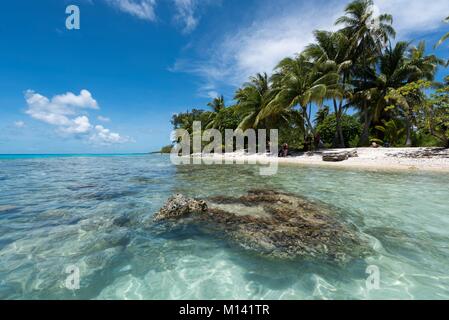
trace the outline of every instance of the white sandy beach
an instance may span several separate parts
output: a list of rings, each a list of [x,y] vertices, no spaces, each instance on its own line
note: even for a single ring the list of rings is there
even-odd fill
[[[279,158],[275,156],[265,155],[247,155],[241,152],[237,152],[220,155],[203,155],[203,157],[211,157],[217,160],[217,158],[238,160],[241,161],[256,160],[259,162],[267,163],[267,161],[279,161],[279,163],[302,165],[312,165],[342,168],[377,169],[382,170],[407,170],[426,171],[449,172],[449,150],[436,148],[352,148],[350,149],[328,149],[314,152],[313,154],[302,154],[294,155],[284,158]],[[357,150],[358,157],[352,157],[347,160],[339,162],[326,162],[322,160],[322,152],[333,152],[352,151]]]

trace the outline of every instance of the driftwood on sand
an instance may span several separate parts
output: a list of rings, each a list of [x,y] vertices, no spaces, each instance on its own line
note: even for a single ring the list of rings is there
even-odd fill
[[[292,194],[262,190],[253,190],[240,197],[228,197],[222,196],[209,198],[205,200],[191,199],[179,194],[171,197],[154,217],[154,222],[191,223],[202,223],[210,227],[211,232],[219,232],[224,234],[228,239],[244,248],[265,256],[290,259],[296,258],[313,259],[323,259],[341,263],[345,263],[353,259],[366,256],[370,251],[366,242],[353,227],[340,221],[334,210],[326,205],[310,201],[306,199]]]
[[[357,151],[355,150],[351,150],[349,151],[331,151],[323,152],[322,156],[322,160],[324,161],[335,162],[347,160],[349,158],[354,157],[358,157]]]

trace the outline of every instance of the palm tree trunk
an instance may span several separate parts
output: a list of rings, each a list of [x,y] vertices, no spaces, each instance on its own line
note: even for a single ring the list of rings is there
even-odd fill
[[[346,147],[343,133],[343,129],[341,123],[341,114],[340,117],[340,124],[338,128],[339,137],[340,139],[340,146],[341,148],[345,148]]]
[[[412,146],[411,135],[411,125],[409,117],[407,115],[406,120],[406,147],[410,147]]]
[[[363,130],[360,141],[360,145],[363,146],[368,146],[369,144],[369,131],[371,120],[369,114],[368,107],[367,109],[366,104],[365,102],[364,115],[364,123]]]
[[[303,120],[304,140],[304,146],[306,146],[306,142],[308,141],[309,135],[309,129],[312,134],[315,138],[315,132],[313,126],[311,122],[309,113],[308,108],[311,110],[311,103],[309,107],[306,104],[305,108],[301,106],[303,115]],[[313,138],[311,143],[310,148],[313,148]]]
[[[368,146],[369,144],[369,132],[371,121],[368,108],[368,104],[365,97],[364,102],[363,100],[364,121],[364,125],[362,135],[360,141],[360,145],[363,146]],[[367,67],[366,54],[364,46],[364,44],[362,41],[363,69],[363,87],[366,91],[367,81],[366,69]]]
[[[412,108],[409,107],[408,113],[406,115],[406,145],[407,147],[411,147],[412,145],[411,135],[412,129],[412,112],[413,112]]]
[[[335,98],[334,100],[333,98],[334,112],[336,119],[336,130],[334,136],[333,146],[337,147],[338,146],[340,145],[339,128],[340,124],[339,121],[337,105]]]
[[[344,148],[346,147],[344,138],[342,125],[343,105],[343,98],[342,98],[339,103],[337,115],[337,130],[339,137],[340,143],[340,147]],[[346,71],[343,75],[342,83],[344,87],[346,86],[346,82],[347,76]]]
[[[334,108],[336,119],[336,128],[335,137],[336,145],[340,148],[345,148],[345,143],[342,128],[341,122],[342,120],[342,106],[343,100],[341,100],[338,107],[337,108],[337,103],[335,99],[333,100],[334,104]]]
[[[310,102],[309,107],[309,111],[308,113],[306,112],[307,119],[308,125],[310,129],[310,130],[314,137],[315,137],[315,131],[310,119],[311,115],[311,109],[312,105]]]
[[[341,121],[340,123],[340,128],[338,129],[338,133],[340,136],[341,146],[342,148],[346,148],[345,139],[345,137],[343,135],[343,127],[341,125]]]
[[[304,144],[306,141],[307,134],[306,127],[306,114],[307,112],[305,108],[302,108],[303,125],[303,132]]]

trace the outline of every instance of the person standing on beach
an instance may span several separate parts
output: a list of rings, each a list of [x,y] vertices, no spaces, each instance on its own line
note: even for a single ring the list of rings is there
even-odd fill
[[[287,157],[288,155],[288,148],[289,148],[287,143],[284,143],[281,148],[281,149],[278,154],[279,157]]]

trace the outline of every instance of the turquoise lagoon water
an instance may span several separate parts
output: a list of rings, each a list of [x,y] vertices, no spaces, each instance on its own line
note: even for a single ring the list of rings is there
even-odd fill
[[[2,156],[0,163],[0,299],[290,299],[449,299],[449,174],[339,170],[316,167],[281,166],[277,175],[266,177],[260,176],[257,166],[173,166],[166,155],[82,156]],[[335,206],[345,219],[354,224],[369,240],[374,252],[371,256],[344,266],[308,261],[279,261],[259,257],[228,242],[219,235],[208,235],[194,227],[162,231],[150,225],[151,217],[171,194],[179,192],[198,197],[214,195],[240,195],[251,189],[260,187],[288,191]],[[66,267],[76,265],[80,271],[80,290],[70,290],[65,287]],[[368,290],[366,267],[376,265],[380,273],[379,289]]]

